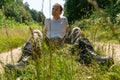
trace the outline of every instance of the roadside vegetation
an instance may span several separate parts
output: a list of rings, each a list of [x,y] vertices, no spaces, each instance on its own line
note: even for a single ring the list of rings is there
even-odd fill
[[[41,29],[41,26],[37,23],[30,23],[30,26],[16,22],[13,20],[5,20],[2,22],[3,24],[4,25],[0,26],[0,53],[3,52],[7,51],[14,48],[22,46],[27,40],[30,36],[31,32],[30,34],[30,27],[33,29]]]
[[[70,45],[66,44],[61,47],[63,48],[58,48],[54,47],[52,48],[43,43],[43,48],[39,50],[34,51],[34,55],[30,58],[29,65],[28,65],[23,69],[17,69],[15,68],[11,69],[5,68],[5,73],[0,75],[0,80],[119,80],[120,78],[120,64],[115,64],[111,66],[94,63],[88,66],[84,65],[82,65],[77,61],[78,55],[78,51],[74,51],[74,55],[71,50],[73,46],[74,45]],[[81,28],[85,37],[86,37],[92,42],[90,43],[96,42],[109,43],[113,43],[120,44],[120,11],[120,0],[107,0],[109,1],[103,0],[94,0],[98,2],[99,7],[95,8],[97,7],[93,4],[89,4],[91,3],[89,2],[93,0],[65,0],[66,1],[65,6],[65,16],[67,16],[69,21],[70,21],[70,26],[71,28],[77,26]],[[34,10],[30,10],[29,8],[29,4],[27,3],[23,4],[22,0],[15,0],[18,2],[16,3],[12,0],[7,2],[4,1],[6,0],[2,0],[2,2],[0,5],[0,53],[8,51],[17,47],[23,46],[23,45],[31,35],[30,28],[35,29],[39,29],[41,30],[43,26],[42,24],[44,19],[45,18],[41,12],[38,12]],[[8,4],[17,4],[19,5],[10,5],[8,8]],[[86,3],[87,7],[85,6],[84,6]],[[97,50],[99,51],[97,52],[103,52],[101,51]],[[109,3],[108,5],[105,3]],[[114,7],[114,5],[116,6],[118,7]],[[83,6],[82,3],[84,4]],[[18,9],[19,11],[16,10]],[[112,10],[114,9],[115,11]]]

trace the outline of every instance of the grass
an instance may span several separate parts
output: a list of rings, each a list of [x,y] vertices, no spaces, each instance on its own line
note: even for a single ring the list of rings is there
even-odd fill
[[[75,26],[81,27],[82,31],[83,31],[84,35],[94,42],[96,41],[99,42],[106,42],[115,43],[119,44],[120,42],[120,28],[118,23],[114,23],[113,25],[112,21],[111,23],[109,17],[105,16],[101,16],[100,14],[96,13],[95,13],[88,19],[84,19],[80,21],[76,21],[76,23],[72,25]]]
[[[77,61],[76,60],[77,56],[76,55],[72,55],[71,50],[72,45],[65,45],[61,48],[59,49],[53,48],[56,50],[52,51],[48,48],[50,47],[44,46],[44,47],[41,52],[42,54],[41,53],[40,57],[35,58],[34,56],[30,58],[29,65],[28,65],[23,69],[15,69],[13,68],[12,70],[6,69],[6,71],[0,79],[3,80],[18,80],[16,79],[25,80],[119,80],[120,78],[119,73],[120,75],[120,65],[118,64],[113,66],[109,68],[107,66],[103,66],[99,64],[93,63],[92,65],[88,66],[82,65]],[[39,52],[34,53],[36,54],[39,55]],[[18,44],[18,41],[16,41],[17,43],[15,44]],[[16,34],[12,34],[15,35],[19,36]],[[18,37],[19,41],[21,40]],[[8,35],[11,36],[13,36],[12,35]],[[77,52],[74,53],[77,54]],[[15,41],[14,39],[13,41]]]
[[[20,46],[25,43],[27,38],[29,37],[27,36],[31,34],[29,33],[28,29],[26,29],[25,30],[27,31],[23,31],[24,29],[22,28],[19,27],[19,29],[9,28],[8,27],[7,32],[6,34],[6,29],[5,28],[0,30],[1,34],[0,35],[0,45],[1,43],[0,48],[0,52],[6,51],[10,49],[11,48],[15,48]]]
[[[30,34],[30,30],[29,27],[31,27],[33,29],[41,29],[41,26],[40,25],[31,23],[29,24],[30,26],[28,26],[24,24],[17,23],[13,21],[9,21],[9,19],[6,24],[7,25],[3,25],[0,30],[1,34],[0,35],[0,53],[3,52],[7,51],[14,48],[21,46],[25,43],[30,36],[31,32]]]
[[[41,57],[37,58],[30,58],[30,63],[23,69],[14,69],[14,68],[11,70],[6,69],[6,72],[4,76],[3,80],[14,80],[18,79],[23,80],[119,80],[120,78],[119,73],[120,75],[120,65],[114,65],[108,68],[107,66],[94,63],[93,64],[88,66],[82,65],[77,61],[76,60],[76,55],[72,55],[70,50],[71,48],[71,46],[70,45],[66,45],[62,47],[64,48],[57,49],[53,51],[50,53],[52,51],[50,51],[45,48],[44,49],[42,52]],[[51,58],[49,54],[52,54]],[[66,50],[66,46],[68,46],[67,48]],[[38,75],[37,73],[38,71],[39,73]],[[50,60],[51,59],[51,62]],[[38,76],[39,75],[39,78]]]

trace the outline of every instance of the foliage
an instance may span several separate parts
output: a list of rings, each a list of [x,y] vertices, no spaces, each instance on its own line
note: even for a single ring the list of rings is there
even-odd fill
[[[14,2],[14,0],[1,0],[0,3],[0,8],[1,10],[3,6],[10,6],[8,5]]]
[[[65,7],[65,16],[68,17],[69,22],[71,23],[72,22],[76,22],[74,21],[79,20],[85,18],[83,19],[88,18],[89,18],[89,17],[92,13],[95,8],[96,7],[97,7],[104,10],[108,15],[111,19],[111,20],[114,24],[115,22],[114,23],[116,15],[120,12],[119,5],[119,0],[66,0]],[[96,1],[97,3],[98,4],[92,5],[87,1],[92,1],[90,2]],[[93,2],[92,4],[94,4]]]
[[[3,23],[5,17],[1,9],[0,10],[0,29],[2,27]]]
[[[117,3],[111,2],[111,6],[108,6],[106,10],[106,11],[108,14],[112,23],[116,23],[117,21],[115,18],[118,16],[116,15],[120,13],[120,1],[118,0],[115,2]]]
[[[24,4],[23,5],[23,0],[10,0],[7,2],[4,1],[6,0],[2,0],[2,3],[0,4],[1,8],[0,9],[2,9],[4,14],[6,17],[7,18],[15,19],[16,22],[24,23],[27,24],[32,21],[34,21],[41,24],[45,17],[42,12],[39,11],[39,12],[35,10],[32,9],[32,11],[29,7],[29,4],[27,2]]]
[[[26,3],[24,3],[24,6],[26,10],[28,10],[31,15],[33,20],[36,22],[40,23],[44,21],[45,17],[41,11],[36,11],[35,9],[31,9],[30,10],[29,5],[26,1]]]
[[[41,29],[41,26],[39,24],[35,23],[31,23],[27,24],[30,26],[26,26],[28,25],[18,23],[14,20],[10,20],[12,19],[8,20],[3,20],[2,26],[0,26],[0,33],[1,31],[0,36],[0,53],[6,51],[10,50],[11,48],[15,48],[20,46],[24,44],[29,37],[30,36],[30,32],[29,27],[33,28],[34,29]]]
[[[98,4],[99,7],[105,9],[115,4],[116,4],[117,0],[96,0]]]
[[[42,13],[37,11],[33,9],[31,10],[30,11],[31,15],[34,21],[38,22],[39,23],[43,21],[45,17],[44,17]]]
[[[80,27],[82,29],[83,33],[86,37],[89,37],[89,39],[94,41],[94,42],[98,41],[96,42],[105,42],[116,43],[120,43],[120,31],[119,22],[117,22],[114,24],[113,25],[110,19],[110,17],[105,16],[101,16],[101,15],[97,13],[99,12],[94,12],[94,14],[89,17],[91,18],[87,19],[84,19],[80,21],[79,20],[75,22],[76,23],[72,25],[73,27],[76,26]]]
[[[7,6],[5,10],[5,15],[7,18],[11,17],[9,18],[14,18],[15,20],[16,21],[22,23],[26,23],[33,20],[32,19],[32,18],[30,13],[26,10],[25,10],[24,6],[21,6],[21,4],[15,2],[15,3],[10,4],[8,8]]]
[[[70,23],[76,21],[74,20],[78,20],[84,17],[88,17],[91,13],[91,11],[89,11],[93,8],[92,7],[87,1],[88,0],[66,0],[65,7],[65,15],[68,19]]]

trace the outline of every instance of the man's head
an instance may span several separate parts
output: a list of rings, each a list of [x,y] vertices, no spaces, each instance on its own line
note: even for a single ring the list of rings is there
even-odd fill
[[[52,9],[52,13],[53,17],[57,19],[58,18],[59,18],[62,13],[63,8],[62,7],[60,4],[57,3],[53,5]]]

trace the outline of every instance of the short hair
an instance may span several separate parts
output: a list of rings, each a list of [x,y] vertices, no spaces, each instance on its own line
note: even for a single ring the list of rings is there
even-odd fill
[[[56,3],[52,6],[56,6],[60,7],[61,12],[63,10],[62,6],[58,3]]]

